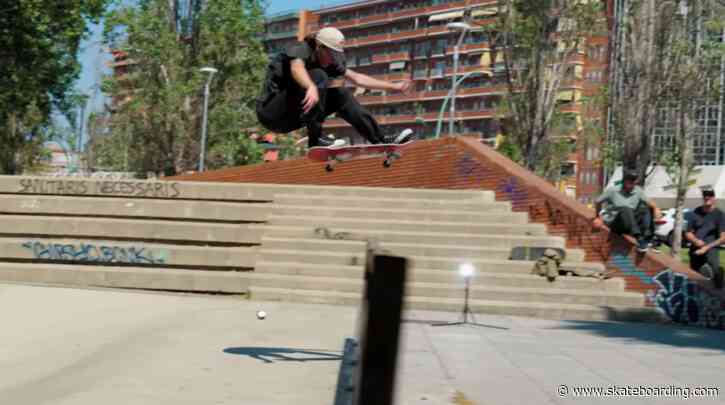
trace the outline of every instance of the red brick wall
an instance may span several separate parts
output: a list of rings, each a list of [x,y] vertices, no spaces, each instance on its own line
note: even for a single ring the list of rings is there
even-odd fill
[[[410,145],[399,160],[390,168],[383,168],[381,158],[363,159],[341,163],[333,173],[326,172],[323,163],[301,159],[267,163],[179,177],[174,180],[210,181],[357,186],[458,189],[482,189],[494,191],[498,200],[511,202],[513,211],[528,213],[531,221],[546,224],[550,234],[565,237],[569,248],[580,248],[586,251],[586,260],[604,263],[613,275],[626,279],[626,290],[646,293],[648,304],[660,308],[675,321],[725,329],[725,296],[722,291],[714,291],[707,280],[678,261],[662,254],[638,254],[629,242],[604,230],[592,230],[590,221],[594,214],[592,210],[561,193],[550,184],[473,138],[458,137],[416,142]],[[684,299],[691,309],[688,313],[680,311],[678,301]]]

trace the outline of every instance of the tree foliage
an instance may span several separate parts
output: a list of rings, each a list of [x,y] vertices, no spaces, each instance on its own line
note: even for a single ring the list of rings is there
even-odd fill
[[[81,41],[87,33],[88,20],[97,20],[104,11],[107,0],[69,0],[61,2],[50,2],[39,0],[14,0],[5,2],[0,7],[0,70],[0,112],[0,174],[14,174],[36,165],[42,156],[42,145],[48,137],[51,113],[55,107],[62,112],[68,113],[74,105],[73,85],[80,72],[80,65],[77,57]]]
[[[519,152],[524,165],[533,170],[558,175],[557,160],[573,151],[573,143],[567,146],[559,133],[558,124],[566,120],[558,105],[560,91],[577,78],[576,59],[581,57],[588,38],[602,28],[603,14],[599,2],[580,0],[543,0],[539,1],[515,0],[503,0],[499,2],[498,19],[490,31],[492,60],[503,60],[503,69],[494,66],[494,74],[498,74],[505,87],[505,93],[502,104],[505,111],[505,128],[510,144],[517,147],[510,149]],[[549,159],[555,150],[559,154],[553,159]],[[573,98],[572,103],[579,101]]]
[[[677,125],[673,136],[675,141],[670,159],[665,159],[664,163],[668,167],[676,192],[675,204],[677,211],[673,233],[672,254],[677,255],[680,247],[683,209],[687,192],[691,184],[695,163],[693,157],[693,144],[696,136],[697,122],[700,117],[707,114],[709,105],[719,99],[721,83],[722,63],[725,58],[725,47],[723,43],[722,33],[725,26],[725,4],[710,0],[680,0],[682,1],[661,4],[661,18],[667,19],[669,28],[667,39],[657,53],[662,71],[661,94],[657,106],[663,114],[672,115]]]
[[[203,89],[208,76],[199,69],[208,66],[219,69],[210,86],[208,124],[207,167],[212,168],[241,163],[240,160],[253,160],[261,153],[244,141],[243,131],[258,124],[254,113],[254,100],[264,73],[266,58],[259,33],[263,31],[263,6],[259,0],[139,0],[135,6],[118,8],[108,15],[105,38],[108,47],[125,52],[130,63],[127,74],[110,76],[104,83],[104,88],[117,102],[111,116],[109,136],[97,143],[96,155],[100,165],[118,170],[172,174],[195,169],[199,160],[203,106]]]

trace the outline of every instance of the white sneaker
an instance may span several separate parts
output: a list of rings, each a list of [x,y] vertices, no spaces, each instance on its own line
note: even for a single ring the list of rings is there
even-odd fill
[[[400,144],[405,143],[409,141],[413,138],[413,130],[409,128],[407,128],[404,130],[398,135],[394,137],[390,136],[390,138],[386,138],[384,142],[387,144]]]
[[[341,139],[336,139],[332,144],[331,146],[334,147],[338,147],[343,146],[347,144],[345,140]]]

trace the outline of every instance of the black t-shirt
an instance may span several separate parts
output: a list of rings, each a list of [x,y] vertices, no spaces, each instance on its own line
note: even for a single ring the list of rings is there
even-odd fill
[[[705,212],[702,205],[694,210],[688,220],[688,231],[694,233],[697,238],[707,243],[713,242],[720,237],[721,232],[725,232],[725,216],[722,211],[715,207],[711,212]]]
[[[333,62],[324,68],[320,66],[319,62],[317,59],[315,51],[307,41],[303,41],[292,45],[285,51],[285,55],[288,57],[290,62],[294,59],[300,59],[304,61],[307,70],[316,69],[323,69],[330,78],[335,78],[343,76],[346,71],[345,61],[342,59],[341,54],[333,52]]]
[[[267,67],[267,71],[266,75],[260,96],[257,98],[257,102],[263,105],[269,100],[279,91],[289,88],[294,82],[294,78],[292,77],[290,64],[293,59],[300,59],[304,61],[307,70],[318,68],[322,68],[330,78],[336,78],[344,75],[346,71],[344,56],[342,53],[333,52],[333,62],[325,68],[321,67],[312,46],[307,41],[303,41],[290,46],[287,50],[276,55],[270,62]]]

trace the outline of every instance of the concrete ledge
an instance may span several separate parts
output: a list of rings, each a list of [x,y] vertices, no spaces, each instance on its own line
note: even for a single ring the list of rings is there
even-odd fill
[[[78,216],[123,217],[183,220],[240,222],[245,221],[264,222],[272,209],[272,205],[268,203],[237,203],[205,201],[166,200],[88,197],[84,198],[61,196],[0,195],[0,212],[10,214],[51,215]]]
[[[518,302],[595,305],[627,306],[640,307],[644,305],[644,297],[640,294],[609,291],[575,290],[568,290],[560,288],[551,288],[498,287],[475,285],[470,288],[471,299]],[[349,292],[362,294],[364,283],[362,279],[355,279],[336,277],[302,277],[294,275],[288,275],[264,273],[256,273],[251,276],[252,287],[284,288],[288,289]],[[464,283],[448,284],[413,282],[407,282],[405,295],[430,298],[463,298]]]
[[[502,271],[498,272],[487,271],[487,266],[479,265],[480,270],[471,280],[472,285],[495,287],[548,288],[619,292],[624,292],[624,279],[617,278],[602,280],[592,278],[561,276],[554,282],[550,282],[543,277],[533,275],[514,269],[510,271],[503,271],[507,264],[505,261],[499,264],[490,263],[489,271],[494,267],[500,268]],[[297,275],[307,277],[334,277],[356,279],[362,279],[364,275],[364,265],[333,265],[287,262],[270,262],[260,261],[255,264],[254,274],[265,273],[287,275]],[[412,267],[408,273],[408,281],[424,283],[461,284],[461,277],[456,269],[441,270]],[[523,265],[521,270],[527,269]]]
[[[405,254],[414,267],[441,270],[452,270],[457,271],[461,264],[468,263],[473,264],[477,271],[486,272],[512,272],[529,274],[535,262],[527,261],[514,261],[508,260],[508,251],[471,251],[459,250],[457,255],[411,255]],[[361,244],[359,252],[313,251],[306,250],[274,249],[263,248],[258,251],[258,261],[269,262],[295,262],[311,264],[344,265],[362,265],[365,261],[365,252]],[[588,269],[601,270],[602,265],[598,263],[581,262],[581,263],[566,262],[567,266]],[[402,255],[397,249],[384,245],[386,249],[390,249],[393,254]]]
[[[175,245],[153,244],[140,242],[132,243],[114,241],[65,239],[11,238],[0,238],[0,260],[23,260],[37,262],[70,262],[81,265],[115,264],[148,265],[156,267],[178,266],[182,267],[221,268],[238,269],[254,267],[257,251],[256,247],[206,247]]]
[[[350,196],[338,196],[332,197],[318,194],[311,195],[276,194],[274,199],[275,203],[285,205],[296,205],[326,207],[331,206],[342,207],[380,208],[403,209],[436,209],[483,212],[510,212],[510,204],[506,202],[490,202],[479,200],[453,200],[431,199],[414,199]]]
[[[258,244],[261,240],[262,230],[260,226],[247,224],[191,223],[168,221],[157,221],[112,219],[76,218],[70,221],[66,218],[35,216],[20,216],[7,215],[2,216],[3,228],[0,232],[3,236],[32,237],[40,236],[61,237],[76,239],[87,238],[117,240],[130,239],[149,241],[179,241],[198,243]]]
[[[498,222],[492,219],[490,223],[462,222],[447,222],[416,220],[400,220],[393,216],[380,217],[376,219],[356,219],[328,217],[309,217],[294,215],[270,215],[267,220],[269,225],[287,226],[328,227],[332,229],[342,228],[360,230],[371,230],[384,229],[404,232],[420,232],[461,233],[487,235],[515,235],[548,236],[544,224],[514,224],[503,221]]]
[[[274,193],[272,188],[263,186],[246,184],[230,183],[189,182],[167,181],[123,180],[101,180],[85,178],[61,177],[0,176],[0,194],[64,195],[82,197],[94,196],[132,198],[177,199],[240,201],[271,201]]]
[[[132,288],[200,292],[247,293],[249,286],[249,274],[242,272],[220,272],[192,270],[134,268],[118,268],[102,266],[83,266],[52,264],[34,264],[0,263],[0,281],[33,283],[76,286],[87,286],[121,288]]]
[[[650,308],[627,308],[607,306],[564,304],[534,303],[499,301],[472,300],[469,305],[474,313],[482,313],[503,315],[532,317],[545,319],[572,320],[583,320],[600,321],[605,320],[661,322],[662,318],[658,311]],[[281,301],[328,304],[357,305],[361,302],[361,294],[330,291],[314,291],[259,287],[253,286],[250,290],[250,299],[264,301]],[[463,299],[457,299],[406,297],[404,306],[408,310],[412,309],[444,311],[455,313],[460,313],[463,303]]]
[[[485,235],[471,233],[416,232],[398,232],[390,230],[374,230],[345,228],[341,227],[329,229],[333,234],[349,234],[350,238],[358,239],[375,238],[380,242],[430,244],[460,246],[478,246],[490,248],[501,248],[508,249],[519,246],[554,247],[565,248],[565,241],[562,237],[550,236]],[[319,237],[315,232],[315,227],[279,226],[267,225],[265,229],[265,237],[290,238],[312,238]]]
[[[472,211],[461,211],[453,208],[447,209],[443,207],[436,209],[401,209],[396,207],[380,208],[356,207],[344,207],[330,206],[321,211],[320,206],[308,205],[289,205],[274,203],[272,212],[276,215],[289,215],[304,216],[309,218],[316,217],[362,219],[375,219],[388,218],[400,220],[455,222],[490,223],[499,221],[511,224],[528,224],[528,217],[527,213],[520,213],[497,211],[492,213]]]

